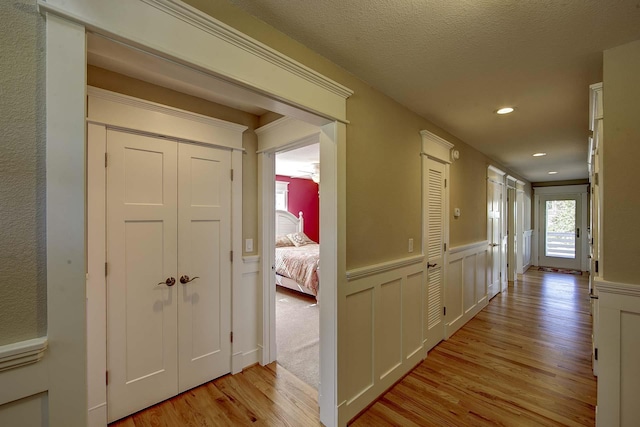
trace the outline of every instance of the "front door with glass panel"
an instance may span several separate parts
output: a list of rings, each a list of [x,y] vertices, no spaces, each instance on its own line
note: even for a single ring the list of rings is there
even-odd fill
[[[581,250],[580,240],[583,232],[580,228],[581,199],[580,195],[551,195],[540,198],[539,212],[540,224],[539,264],[542,266],[580,270],[581,266]]]

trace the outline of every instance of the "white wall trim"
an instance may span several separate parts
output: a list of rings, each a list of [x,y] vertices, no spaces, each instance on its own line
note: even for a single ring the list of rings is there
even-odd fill
[[[489,243],[488,239],[483,241],[481,241],[468,244],[454,247],[451,248],[449,252],[450,256],[454,257],[453,256],[460,253],[469,251],[470,252],[475,252],[484,248],[485,250]]]
[[[356,280],[373,275],[379,274],[400,268],[423,262],[424,260],[424,255],[417,255],[411,257],[403,258],[372,265],[360,268],[352,269],[346,272],[346,277],[348,281]]]
[[[248,256],[243,256],[242,258],[245,265],[249,266],[254,265],[256,268],[259,267],[260,260],[260,256],[258,255],[250,255]],[[255,272],[251,269],[250,271],[246,266],[245,269],[244,273],[253,272]]]
[[[599,293],[605,293],[628,296],[631,297],[640,298],[640,285],[629,284],[617,282],[612,282],[604,280],[598,277],[597,276],[594,280],[595,285]]]
[[[345,320],[341,325],[340,337],[342,346],[341,385],[343,392],[340,401],[340,425],[344,425],[400,379],[426,357],[426,349],[423,337],[423,317],[425,310],[425,295],[426,289],[424,267],[419,257],[411,257],[408,264],[401,265],[403,260],[395,263],[395,268],[378,268],[382,266],[387,267],[392,263],[382,263],[360,269],[371,273],[353,278],[342,286],[344,308],[341,312]]]
[[[309,123],[290,117],[283,117],[279,119],[255,130],[255,132],[258,136],[258,148],[257,153],[269,151],[285,151],[300,146],[309,145],[315,143],[319,143],[320,133],[319,127]]]
[[[346,163],[346,99],[352,91],[307,68],[209,16],[177,0],[110,0],[38,0],[38,7],[47,14],[46,72],[47,90],[47,255],[49,337],[52,349],[57,341],[68,343],[50,351],[49,421],[51,425],[87,425],[86,320],[85,281],[86,244],[85,231],[86,211],[86,156],[84,150],[86,143],[86,30],[223,80],[230,85],[246,89],[270,103],[272,110],[282,114],[316,121],[323,126],[320,138],[323,184],[321,188],[321,220],[323,225],[321,253],[324,283],[323,300],[334,304],[321,304],[320,326],[326,333],[321,336],[321,389],[319,395],[321,422],[330,427],[338,424],[337,328],[339,283],[345,281],[345,251],[344,228],[346,221],[344,210]]]
[[[492,165],[488,165],[488,170],[500,176],[504,176],[506,173],[497,167]]]
[[[578,185],[555,186],[543,187],[533,187],[534,192],[538,195],[549,194],[570,194],[587,193],[588,188],[588,184],[580,184]]]
[[[37,338],[18,342],[0,346],[0,372],[22,366],[40,361],[44,356],[48,343],[47,336]]]
[[[487,270],[489,259],[489,241],[486,240],[452,248],[447,261],[447,281],[445,291],[445,305],[447,312],[445,319],[445,338],[446,340],[471,319],[488,304],[488,285]]]
[[[160,9],[181,20],[187,22],[193,26],[222,39],[261,58],[293,73],[346,99],[353,94],[351,90],[330,79],[258,41],[251,38],[235,29],[180,1],[172,0],[142,0],[142,1]]]
[[[49,352],[45,352],[44,358],[37,363],[32,363],[20,366],[0,372],[0,412],[2,409],[2,405],[40,393],[45,392],[49,389],[49,375],[50,363]]]
[[[115,0],[107,4],[99,0],[38,0],[38,6],[41,12],[58,15],[69,21],[82,25],[96,33],[154,53],[180,64],[192,67],[237,83],[241,86],[263,94],[280,104],[277,112],[286,113],[295,111],[299,106],[322,117],[346,121],[346,106],[344,100],[353,94],[351,90],[210,16],[203,12],[178,0]],[[185,40],[206,40],[209,55],[203,55],[201,43],[184,44]],[[167,30],[182,36],[168,39],[157,35]],[[142,26],[138,25],[141,14],[153,25]],[[287,101],[288,107],[279,100]]]
[[[454,144],[431,132],[426,130],[421,130],[420,132],[422,139],[422,150],[421,155],[431,157],[447,164],[452,163],[451,151],[454,147]]]
[[[87,86],[87,95],[95,98],[141,109],[160,113],[168,116],[186,120],[197,123],[201,123],[210,126],[225,128],[238,132],[242,132],[249,127],[211,117],[196,113],[187,111],[146,100],[91,86]],[[94,121],[100,119],[93,117]]]
[[[92,123],[103,124],[128,130],[135,130],[144,132],[154,135],[168,136],[183,141],[191,141],[224,148],[230,148],[244,151],[242,147],[242,133],[249,127],[144,100],[113,92],[89,86],[87,90],[88,99],[87,120]]]
[[[594,288],[599,298],[596,303],[598,321],[596,327],[598,355],[598,393],[598,404],[596,414],[596,425],[600,427],[635,425],[640,415],[640,408],[637,404],[637,397],[640,390],[640,369],[637,362],[640,358],[640,345],[637,337],[640,324],[640,284],[630,284],[607,281],[594,277]]]

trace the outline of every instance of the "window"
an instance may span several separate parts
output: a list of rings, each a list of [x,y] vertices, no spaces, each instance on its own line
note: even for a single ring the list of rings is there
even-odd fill
[[[283,210],[288,211],[288,182],[280,181],[276,181],[275,202],[275,206],[276,210]]]

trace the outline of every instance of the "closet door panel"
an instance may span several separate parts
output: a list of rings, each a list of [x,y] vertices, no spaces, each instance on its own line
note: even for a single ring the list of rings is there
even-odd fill
[[[112,421],[177,394],[177,314],[176,287],[166,285],[166,280],[176,276],[177,264],[177,177],[176,173],[177,149],[175,142],[151,137],[110,130],[107,134],[107,152],[109,163],[107,170],[107,251],[108,273],[106,278],[108,315],[107,329],[109,382],[108,387],[108,418]]]
[[[185,276],[179,285],[179,390],[183,391],[230,372],[231,348],[230,340],[231,304],[231,262],[230,258],[231,224],[231,151],[186,144],[179,144],[179,215],[179,237],[178,260],[179,276]]]

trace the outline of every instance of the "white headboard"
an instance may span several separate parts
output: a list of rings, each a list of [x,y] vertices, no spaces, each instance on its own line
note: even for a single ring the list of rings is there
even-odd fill
[[[276,210],[275,233],[276,236],[284,235],[300,231],[303,231],[304,227],[303,213],[299,211],[299,217],[294,216],[294,215],[287,211],[281,210]]]

